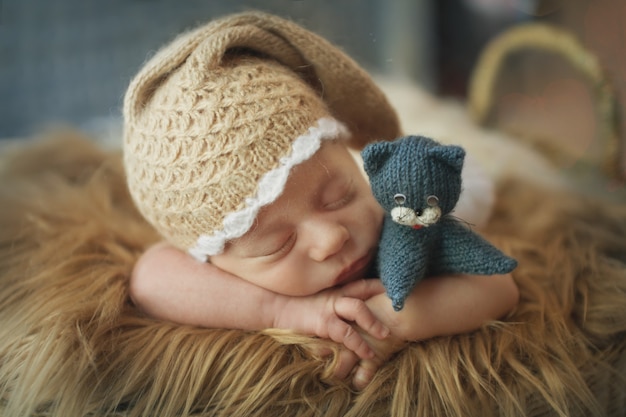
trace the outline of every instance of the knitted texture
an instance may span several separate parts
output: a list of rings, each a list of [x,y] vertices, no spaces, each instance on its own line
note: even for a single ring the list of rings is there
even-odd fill
[[[225,243],[246,233],[253,223],[259,209],[275,200],[280,194],[291,168],[314,154],[326,139],[346,138],[350,146],[359,149],[372,140],[387,140],[399,135],[399,124],[395,113],[380,90],[356,63],[322,38],[288,21],[262,13],[244,13],[217,20],[180,36],[150,59],[131,82],[124,99],[124,159],[129,189],[135,203],[145,218],[170,242],[203,260],[222,251]]]
[[[457,146],[444,146],[426,137],[408,136],[392,142],[381,142],[368,145],[362,152],[364,167],[370,179],[373,195],[386,211],[378,255],[378,265],[380,277],[395,310],[401,310],[405,300],[417,283],[425,277],[446,274],[502,274],[512,271],[518,263],[504,254],[450,215],[459,199],[462,185],[461,176],[465,151]]]

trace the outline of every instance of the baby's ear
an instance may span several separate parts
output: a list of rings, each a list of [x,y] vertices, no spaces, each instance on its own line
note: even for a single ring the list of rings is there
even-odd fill
[[[462,169],[465,155],[465,150],[459,146],[449,145],[450,146],[443,145],[439,145],[441,146],[436,146],[428,150],[428,155],[433,158],[451,167],[455,171],[460,173]]]
[[[392,142],[383,141],[370,144],[365,147],[361,153],[363,160],[364,168],[369,177],[371,177],[378,173],[394,152],[394,147]]]

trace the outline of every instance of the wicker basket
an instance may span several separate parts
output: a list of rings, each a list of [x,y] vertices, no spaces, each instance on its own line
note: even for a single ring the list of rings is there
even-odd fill
[[[596,117],[598,127],[596,135],[598,139],[601,155],[597,158],[587,155],[586,160],[596,165],[601,165],[605,174],[614,179],[623,179],[626,174],[620,167],[620,157],[622,150],[620,141],[618,101],[610,81],[596,56],[577,40],[573,34],[556,26],[542,23],[528,23],[511,28],[492,40],[485,48],[481,54],[471,78],[468,94],[468,106],[474,120],[481,125],[501,128],[493,116],[495,104],[497,100],[496,86],[509,57],[527,52],[542,52],[562,58],[572,68],[586,80],[595,99],[597,112]],[[533,137],[523,132],[517,131],[512,133],[520,137],[531,141],[545,151],[553,160],[557,160],[569,152],[566,146],[558,145],[551,138]]]

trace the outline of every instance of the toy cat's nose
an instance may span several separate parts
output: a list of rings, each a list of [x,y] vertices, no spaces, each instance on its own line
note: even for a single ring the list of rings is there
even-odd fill
[[[438,206],[429,207],[424,209],[417,219],[419,224],[424,226],[428,226],[437,223],[441,217],[442,213],[440,208]]]

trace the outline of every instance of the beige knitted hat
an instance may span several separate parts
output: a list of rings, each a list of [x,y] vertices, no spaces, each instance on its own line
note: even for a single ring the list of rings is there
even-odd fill
[[[289,21],[261,13],[244,13],[217,20],[181,36],[162,49],[147,63],[130,84],[124,100],[124,158],[130,192],[137,206],[147,220],[170,242],[201,260],[221,252],[226,242],[241,236],[249,230],[260,208],[272,202],[280,195],[292,167],[313,155],[319,149],[322,140],[346,137],[352,147],[359,149],[372,140],[391,140],[400,134],[396,113],[370,78],[354,61],[323,39]]]

